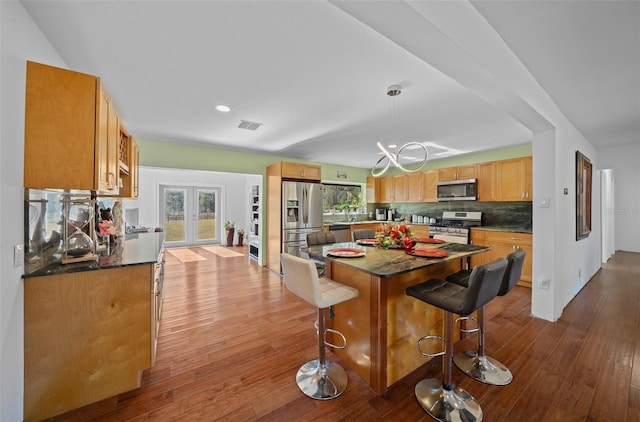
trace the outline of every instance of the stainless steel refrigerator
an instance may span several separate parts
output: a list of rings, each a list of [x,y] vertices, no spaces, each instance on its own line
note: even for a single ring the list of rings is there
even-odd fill
[[[323,227],[323,186],[319,183],[312,183],[284,181],[282,184],[283,201],[282,210],[282,251],[296,256],[300,256],[300,248],[306,247],[306,237],[308,233],[322,231]]]

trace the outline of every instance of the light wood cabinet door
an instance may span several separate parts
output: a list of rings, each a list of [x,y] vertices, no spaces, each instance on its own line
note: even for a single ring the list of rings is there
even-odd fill
[[[320,182],[321,178],[321,170],[320,166],[317,166],[300,163],[286,162],[282,162],[282,177],[284,178],[301,179]]]
[[[369,205],[369,203],[376,203],[380,202],[379,198],[380,188],[380,177],[368,176],[366,180],[366,201]]]
[[[424,182],[425,176],[423,172],[414,172],[407,175],[407,202],[420,202],[424,201]]]
[[[109,269],[28,278],[24,280],[24,416],[25,421],[40,420],[138,388],[141,371],[152,366],[152,325],[153,265],[134,265]]]
[[[448,167],[446,168],[442,168],[438,169],[438,181],[445,181],[456,180],[457,178],[457,168],[455,167]]]
[[[497,198],[495,162],[487,162],[478,164],[478,182],[477,180],[478,198],[479,201],[495,201]]]
[[[97,111],[97,130],[95,139],[96,161],[96,170],[97,190],[104,193],[113,194],[119,193],[119,148],[120,128],[118,116],[110,99],[104,89],[99,84]]]
[[[531,157],[520,158],[497,161],[496,166],[498,197],[500,201],[532,201],[531,182]]]
[[[392,176],[393,180],[393,201],[398,203],[407,202],[408,194],[408,175],[396,175]]]
[[[457,169],[457,175],[456,179],[468,179],[477,178],[478,172],[477,174],[478,170],[477,164],[470,164],[472,165],[459,166],[455,169]]]
[[[131,138],[131,155],[130,176],[131,180],[130,184],[131,188],[131,193],[129,196],[132,198],[137,198],[139,194],[139,147],[135,139]]]
[[[471,164],[462,166],[450,167],[438,169],[438,180],[441,181],[457,180],[466,179],[477,178],[477,174],[478,170],[477,164]]]
[[[423,172],[423,183],[424,197],[423,202],[438,202],[437,197],[438,170],[429,170],[427,171]]]
[[[485,239],[485,232],[483,231],[470,229],[470,243],[473,245],[477,245],[486,246]],[[488,252],[484,252],[470,256],[470,262],[471,268],[488,262],[487,260]]]
[[[139,148],[137,142],[121,128],[121,137],[119,143],[119,178],[120,182],[119,197],[138,198],[139,178]]]
[[[90,190],[113,195],[118,193],[118,117],[99,79],[94,76],[27,61],[27,76],[25,118],[24,188],[48,189]]]
[[[387,176],[383,177],[380,177],[379,185],[380,187],[380,192],[379,199],[381,203],[390,203],[394,201],[393,197],[394,193],[393,188],[393,180],[392,176]]]
[[[487,263],[498,258],[504,258],[515,249],[524,249],[526,254],[521,277],[518,284],[528,287],[532,287],[532,235],[527,233],[489,231],[485,231],[485,235],[484,245],[492,248],[487,254]]]

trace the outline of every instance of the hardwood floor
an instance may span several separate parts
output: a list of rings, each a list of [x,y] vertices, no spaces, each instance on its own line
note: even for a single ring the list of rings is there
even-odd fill
[[[207,259],[184,263],[167,253],[164,305],[155,367],[144,372],[141,388],[56,417],[52,421],[216,421],[290,421],[294,420],[359,421],[431,421],[414,398],[414,386],[422,377],[440,377],[441,359],[434,359],[396,384],[383,397],[375,394],[349,369],[349,385],[343,395],[332,401],[318,401],[305,397],[295,384],[295,374],[300,365],[318,355],[313,325],[316,310],[284,289],[278,275],[248,260],[246,256],[224,258],[197,247],[190,249]],[[486,346],[488,354],[508,366],[514,375],[514,382],[504,387],[490,386],[471,380],[454,367],[453,381],[474,395],[483,408],[485,421],[640,421],[640,254],[618,252],[594,277],[566,308],[561,318],[554,323],[530,317],[530,289],[518,286],[506,296],[497,298],[488,305]],[[456,344],[456,350],[473,348],[475,340],[473,336]],[[230,248],[245,253],[247,248]]]

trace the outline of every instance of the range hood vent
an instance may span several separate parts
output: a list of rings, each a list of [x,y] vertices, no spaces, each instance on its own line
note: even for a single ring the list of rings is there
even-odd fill
[[[254,122],[243,120],[241,120],[239,126],[238,124],[238,128],[243,129],[254,131],[256,130],[263,124]]]

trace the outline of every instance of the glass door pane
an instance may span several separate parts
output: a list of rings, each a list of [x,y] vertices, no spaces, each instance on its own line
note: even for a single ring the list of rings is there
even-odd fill
[[[219,242],[219,222],[216,217],[218,214],[218,189],[196,188],[196,195],[197,203],[195,207],[196,212],[195,243],[210,243]]]
[[[176,246],[187,243],[187,220],[185,220],[187,199],[187,188],[161,186],[162,210],[163,226],[165,234],[165,241],[172,246]]]

